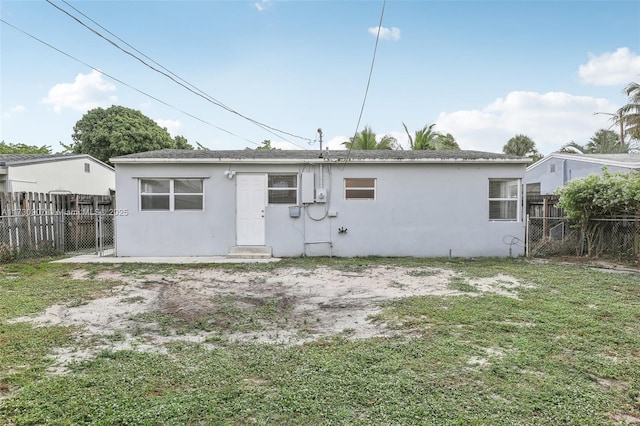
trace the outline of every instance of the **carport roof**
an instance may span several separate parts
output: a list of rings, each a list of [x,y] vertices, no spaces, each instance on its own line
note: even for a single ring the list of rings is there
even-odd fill
[[[368,163],[426,162],[433,163],[466,162],[515,163],[526,164],[530,163],[532,159],[515,156],[488,152],[472,151],[388,150],[326,150],[321,153],[317,150],[199,150],[172,150],[171,149],[143,152],[112,158],[111,162],[115,164],[128,163],[236,163],[314,163],[346,161]]]

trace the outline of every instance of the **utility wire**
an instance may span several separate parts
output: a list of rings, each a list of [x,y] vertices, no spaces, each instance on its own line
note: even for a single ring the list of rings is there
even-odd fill
[[[87,67],[99,72],[109,78],[129,88],[154,100],[168,107],[180,112],[205,124],[238,138],[260,147],[260,144],[254,141],[250,140],[218,126],[176,107],[135,87],[134,87],[123,81],[73,56],[27,32],[19,28],[0,18],[0,22],[33,39],[71,59]]]
[[[309,142],[309,139],[268,125],[242,114],[209,95],[205,92],[177,75],[144,54],[75,8],[63,0],[63,2],[98,26],[124,43],[164,70],[163,71],[153,66],[133,53],[123,48],[115,42],[94,29],[72,14],[55,4],[50,0],[45,0],[52,6],[61,12],[65,14],[81,25],[119,50],[135,59],[152,70],[170,79],[170,80],[194,94],[219,107],[248,121],[268,132],[293,144],[302,149],[306,149],[305,147],[298,145],[282,136],[283,134]]]
[[[353,138],[351,143],[346,157],[344,161],[347,162],[349,161],[354,142],[357,136],[365,105],[372,77],[380,35],[384,14],[386,4],[386,0],[383,0],[382,10],[381,12],[373,55],[371,63],[370,70],[366,87],[365,93],[361,107]]]

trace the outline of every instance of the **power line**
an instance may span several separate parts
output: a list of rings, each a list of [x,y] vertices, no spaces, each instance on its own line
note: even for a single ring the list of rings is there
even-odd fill
[[[63,2],[98,26],[106,31],[167,72],[163,71],[151,65],[133,53],[123,48],[115,42],[94,29],[72,14],[55,4],[50,0],[46,0],[49,4],[104,40],[119,50],[137,60],[150,69],[168,78],[175,83],[192,93],[221,108],[250,122],[266,131],[295,145],[302,149],[306,149],[305,147],[298,145],[282,136],[283,134],[309,142],[309,139],[268,125],[242,114],[213,97],[177,75],[126,42],[65,1]]]
[[[350,156],[358,131],[363,114],[364,109],[372,77],[380,35],[384,14],[386,4],[386,0],[383,1],[382,9],[379,22],[375,45],[368,78],[365,92],[359,115],[355,130],[353,139],[351,143],[346,157],[345,162],[349,161]]]
[[[0,18],[0,22],[1,22],[29,37],[81,64],[87,67],[99,72],[109,78],[129,88],[154,100],[201,122],[233,136],[260,147],[260,144],[236,134],[230,131],[213,124],[207,121],[187,112],[168,103],[141,90],[132,86],[125,82],[73,56],[27,32],[19,28]]]

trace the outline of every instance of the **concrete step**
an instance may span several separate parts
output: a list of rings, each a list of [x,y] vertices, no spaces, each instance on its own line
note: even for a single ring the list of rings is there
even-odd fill
[[[272,258],[272,248],[268,246],[232,246],[227,256],[229,258],[257,259],[268,258]]]

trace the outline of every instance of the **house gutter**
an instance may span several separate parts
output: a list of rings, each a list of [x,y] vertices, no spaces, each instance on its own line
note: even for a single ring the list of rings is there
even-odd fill
[[[216,158],[126,158],[119,159],[115,158],[110,161],[115,164],[221,164],[263,164],[267,165],[280,164],[298,164],[302,163],[309,164],[342,163],[348,163],[340,159],[262,159]],[[368,164],[396,164],[400,163],[421,164],[493,164],[497,163],[510,164],[527,164],[531,163],[531,159],[503,159],[499,158],[495,159],[352,159],[347,162],[351,163]]]

